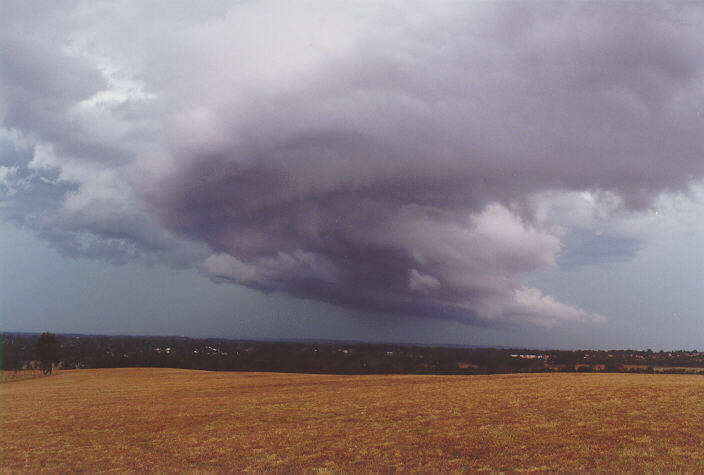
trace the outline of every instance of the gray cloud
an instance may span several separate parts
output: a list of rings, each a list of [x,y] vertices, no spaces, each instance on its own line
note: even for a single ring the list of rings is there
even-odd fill
[[[70,186],[52,206],[26,204],[49,191],[31,185],[4,213],[24,205],[28,223],[72,253],[104,258],[194,262],[203,254],[183,251],[188,246],[206,245],[211,253],[200,268],[214,279],[365,310],[449,318],[477,324],[529,321],[542,326],[556,322],[603,319],[521,285],[522,274],[556,267],[563,233],[537,216],[536,200],[554,193],[582,191],[615,195],[625,213],[647,209],[661,193],[684,190],[702,176],[702,58],[701,9],[694,5],[602,3],[485,3],[428,5],[318,5],[306,7],[264,2],[193,14],[165,9],[147,33],[130,34],[154,18],[149,6],[81,6],[53,11],[51,28],[39,15],[19,12],[4,20],[2,37],[3,127],[31,143],[32,162],[17,162],[25,174],[55,173],[55,186]],[[602,258],[626,239],[614,236]],[[23,31],[43,32],[28,40]]]
[[[588,230],[574,230],[563,238],[563,250],[558,257],[557,261],[562,269],[573,268],[583,265],[626,262],[634,258],[642,247],[642,242],[632,237],[603,234]]]

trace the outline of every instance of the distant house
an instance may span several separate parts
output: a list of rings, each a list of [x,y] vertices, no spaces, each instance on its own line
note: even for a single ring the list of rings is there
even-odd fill
[[[512,359],[513,358],[528,359],[546,359],[547,357],[546,355],[526,354],[511,354]]]

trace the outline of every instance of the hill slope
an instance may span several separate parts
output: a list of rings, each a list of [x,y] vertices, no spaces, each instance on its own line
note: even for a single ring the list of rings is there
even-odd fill
[[[405,470],[534,469],[585,470],[704,469],[704,377],[673,375],[561,374],[481,376],[338,376],[205,372],[165,369],[66,370],[55,376],[0,385],[2,432],[0,465],[5,469],[39,470],[161,470],[169,468],[224,470],[302,470],[306,469],[377,470],[393,468]]]

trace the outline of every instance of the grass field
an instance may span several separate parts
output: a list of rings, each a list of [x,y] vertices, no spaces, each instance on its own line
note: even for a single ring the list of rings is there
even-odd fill
[[[9,382],[20,381],[28,379],[31,379],[48,376],[38,369],[34,369],[32,370],[6,371],[0,370],[0,383],[5,383]]]
[[[163,369],[67,370],[53,376],[0,385],[0,399],[2,424],[0,464],[4,470],[158,470],[173,469],[303,471],[435,470],[446,471],[475,470],[704,470],[704,377],[683,375],[555,374],[476,376],[335,376],[204,372]]]

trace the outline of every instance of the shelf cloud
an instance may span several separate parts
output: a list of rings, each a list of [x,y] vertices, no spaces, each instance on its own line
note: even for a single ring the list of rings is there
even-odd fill
[[[609,235],[607,243],[583,223],[540,219],[554,198],[587,192],[596,210],[607,196],[615,203],[602,221],[647,210],[662,193],[684,192],[704,174],[703,148],[704,106],[702,9],[696,5],[599,2],[509,2],[348,4],[256,2],[200,5],[123,2],[113,4],[45,3],[40,15],[35,4],[5,2],[0,22],[1,80],[0,186],[3,216],[35,230],[68,255],[198,268],[212,279],[366,311],[452,319],[478,325],[533,323],[544,327],[567,321],[602,322],[605,317],[567,304],[522,283],[523,275],[557,267],[561,255],[576,263],[632,256],[639,244],[631,237]],[[610,248],[603,252],[589,244],[598,242]]]

